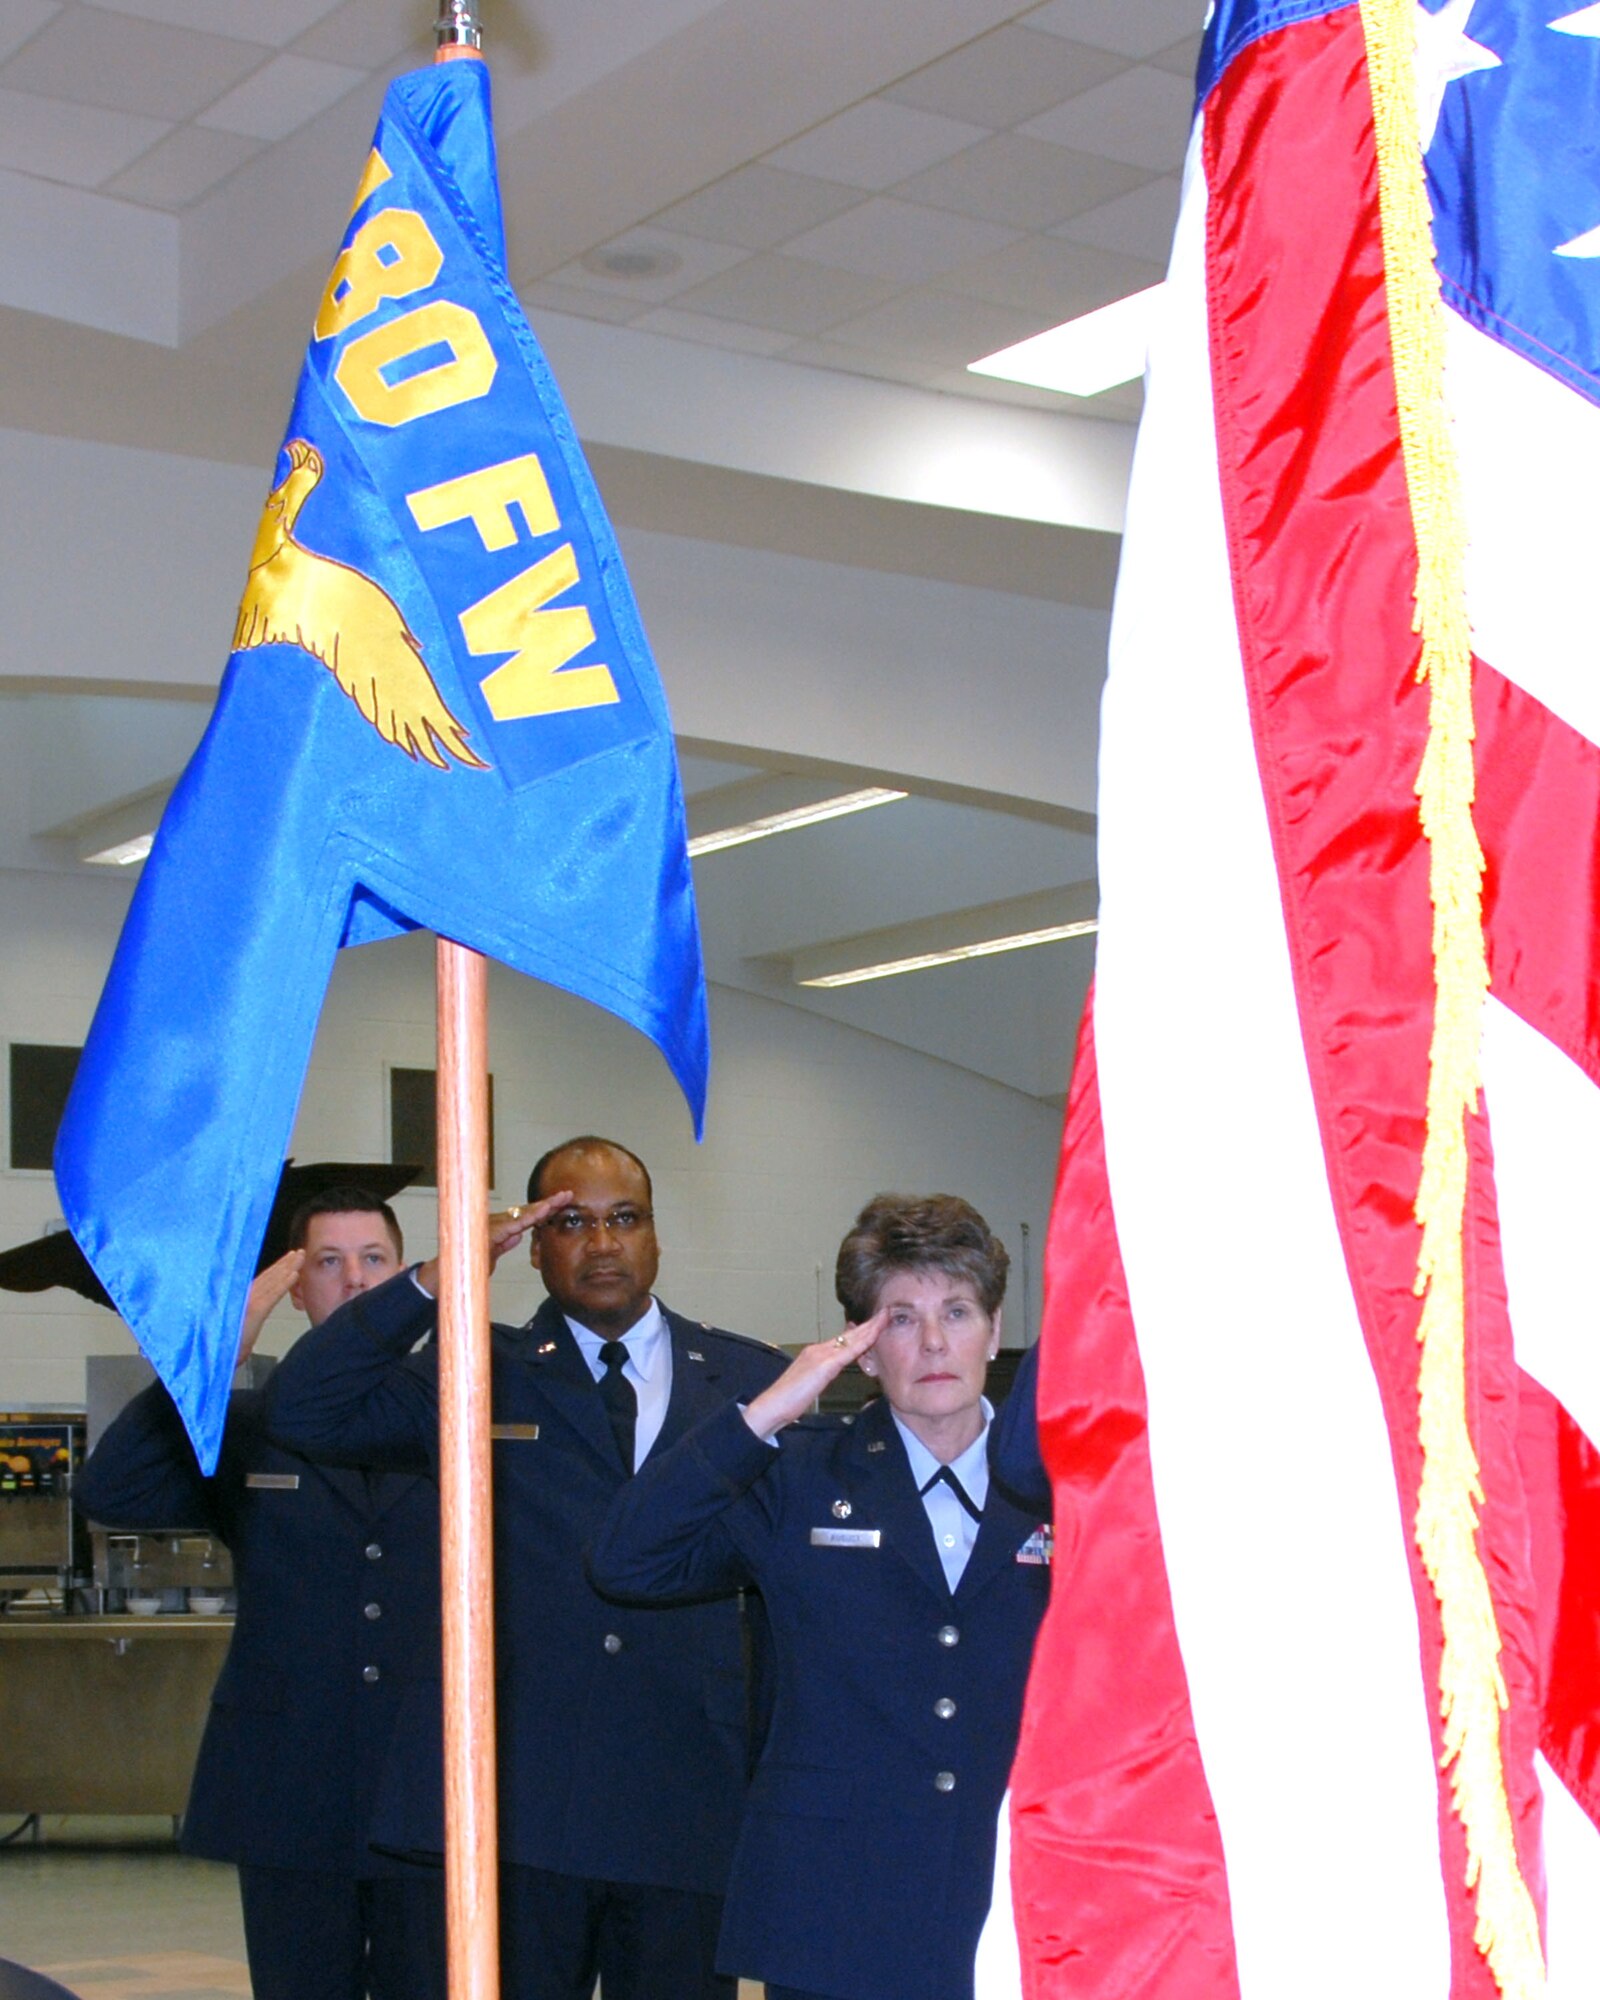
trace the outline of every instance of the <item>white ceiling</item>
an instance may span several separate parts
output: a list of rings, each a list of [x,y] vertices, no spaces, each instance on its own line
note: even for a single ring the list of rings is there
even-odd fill
[[[872,37],[851,9],[852,47],[818,57],[840,9],[802,2],[779,10],[688,0],[576,5],[573,0],[485,0],[486,46],[496,72],[515,278],[528,306],[967,395],[1049,406],[1046,395],[966,377],[965,362],[1159,278],[1175,212],[1198,38],[1193,0],[1057,0],[1038,7],[874,5],[875,14],[924,18]],[[261,290],[289,248],[322,256],[312,215],[286,202],[270,245],[229,225],[295,184],[297,159],[364,122],[387,75],[426,54],[431,7],[413,0],[0,0],[0,173],[57,193],[54,211],[82,232],[135,210],[163,220],[188,292],[233,296],[241,273],[219,288],[215,263],[243,264]],[[517,204],[517,135],[531,137],[559,111],[582,121],[581,170],[602,177],[605,195],[575,204],[543,174]],[[704,144],[625,120],[652,95],[654,116],[725,133],[729,87],[743,92],[735,144]],[[126,329],[163,337],[149,302],[126,299]],[[697,86],[691,65],[713,33],[723,59]],[[25,305],[37,282],[9,284],[0,245],[0,296]],[[1095,414],[1127,415],[1135,391],[1096,401]],[[117,308],[80,299],[85,324],[105,324]],[[193,329],[195,309],[175,300],[174,339]]]
[[[1201,9],[1196,0],[871,0],[482,0],[486,52],[494,77],[511,275],[552,357],[622,534],[673,535],[1034,600],[1092,624],[1107,610],[1135,386],[1085,404],[965,374],[965,362],[1160,277],[1176,207]],[[0,426],[266,469],[279,436],[305,333],[385,80],[429,50],[432,0],[0,0]],[[801,946],[1091,876],[1092,798],[1016,798],[992,778],[697,863],[710,974],[927,1050],[1039,1096],[1060,1093],[1093,948],[1070,943],[828,994],[793,989],[783,955]],[[696,793],[785,760],[748,730],[722,749],[697,727],[685,784]],[[38,662],[0,657],[0,684],[40,686]],[[822,761],[846,778],[857,768],[845,729]]]

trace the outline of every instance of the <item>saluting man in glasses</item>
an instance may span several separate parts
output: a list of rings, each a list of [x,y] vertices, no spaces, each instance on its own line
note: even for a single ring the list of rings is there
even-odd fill
[[[721,1903],[751,1761],[750,1633],[740,1597],[661,1609],[625,1606],[601,1597],[588,1580],[584,1554],[617,1491],[641,1464],[728,1401],[748,1402],[781,1374],[788,1357],[761,1343],[683,1319],[652,1296],[659,1260],[649,1173],[634,1153],[613,1141],[583,1135],[546,1152],[529,1175],[528,1205],[491,1219],[493,1257],[525,1238],[549,1296],[525,1327],[492,1329],[503,1981],[512,2000],[589,2000],[598,1974],[606,2000],[732,2000],[734,1983],[713,1970]],[[432,1347],[411,1351],[434,1328],[437,1267],[432,1261],[350,1301],[279,1365],[270,1398],[273,1433],[298,1450],[376,1466],[437,1470],[437,1361]],[[443,1798],[439,1684],[432,1680],[401,1713],[372,1835],[381,1848],[419,1855],[443,1851]]]

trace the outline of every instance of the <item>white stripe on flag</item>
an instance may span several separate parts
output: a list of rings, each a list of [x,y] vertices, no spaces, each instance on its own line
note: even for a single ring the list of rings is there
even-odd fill
[[[1543,1794],[1548,1906],[1548,2000],[1594,2000],[1596,1967],[1600,1965],[1600,1835],[1541,1755],[1534,1761]]]
[[[989,1911],[978,1945],[975,1963],[975,2000],[1019,2000],[1022,1992],[1020,1955],[1011,1894],[1010,1871],[1010,1790],[1002,1798],[998,1819],[993,1892]]]
[[[1492,998],[1484,1016],[1483,1074],[1493,1142],[1502,1249],[1518,1363],[1558,1399],[1591,1440],[1600,1439],[1600,1093],[1565,1053]]]
[[[1600,672],[1596,671],[1595,608],[1600,541],[1600,408],[1449,312],[1447,378],[1470,530],[1467,564],[1468,605],[1477,655],[1592,741],[1600,743]]]
[[[1274,866],[1241,675],[1211,421],[1204,305],[1204,185],[1192,150],[1164,322],[1155,333],[1114,618],[1101,750],[1102,892],[1096,1018],[1110,1183],[1148,1388],[1156,1498],[1200,1746],[1220,1819],[1244,2000],[1344,2000],[1373,1986],[1373,1940],[1383,1939],[1381,1987],[1410,2000],[1443,2000],[1451,1981],[1437,1826],[1438,1800],[1407,1550],[1386,1429],[1336,1234],[1300,1034]]]

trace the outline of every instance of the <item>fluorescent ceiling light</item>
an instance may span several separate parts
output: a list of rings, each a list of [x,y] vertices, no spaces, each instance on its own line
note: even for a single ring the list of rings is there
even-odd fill
[[[84,854],[80,857],[86,863],[107,865],[126,866],[141,862],[148,857],[153,845],[153,831]]]
[[[969,372],[1087,398],[1139,377],[1143,372],[1154,308],[1163,288],[1159,283],[968,364]]]
[[[796,952],[791,960],[794,982],[811,988],[836,988],[1089,934],[1098,929],[1097,886],[1086,882],[877,931]]]
[[[797,983],[816,988],[837,988],[970,959],[1091,934],[1098,929],[1098,919],[1084,920],[921,954],[802,980]]]
[[[151,851],[156,832],[176,781],[168,780],[77,817],[49,830],[72,841],[76,861],[100,866],[127,867],[143,862]]]
[[[692,836],[686,848],[692,858],[863,811],[907,797],[904,791],[882,788],[865,788],[747,819],[741,822]]]

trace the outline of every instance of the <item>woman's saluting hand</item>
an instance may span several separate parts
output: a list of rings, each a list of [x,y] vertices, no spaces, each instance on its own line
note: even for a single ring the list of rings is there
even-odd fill
[[[846,1326],[840,1334],[803,1347],[782,1375],[742,1410],[746,1422],[762,1439],[769,1439],[781,1428],[810,1412],[823,1391],[853,1362],[874,1345],[886,1323],[887,1313],[881,1310],[860,1324]]]

